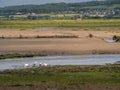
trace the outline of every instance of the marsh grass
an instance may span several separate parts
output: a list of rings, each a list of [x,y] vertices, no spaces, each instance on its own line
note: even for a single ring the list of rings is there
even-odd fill
[[[22,29],[25,28],[23,29],[30,28],[45,27],[119,27],[120,25],[120,20],[118,19],[119,20],[115,19],[109,19],[111,20],[107,19],[86,19],[84,20],[14,20],[0,21],[0,28],[18,28]]]
[[[79,38],[79,36],[77,35],[55,35],[51,36],[47,35],[43,36],[44,35],[40,36],[42,35],[31,36],[31,37],[20,35],[16,37],[6,37],[2,35],[1,37],[0,35],[0,39],[29,39],[34,38],[32,39],[41,38]]]
[[[15,58],[23,58],[28,57],[41,56],[47,56],[43,54],[4,54],[6,55],[2,54],[4,55],[0,55],[0,59]]]
[[[50,87],[63,87],[76,86],[76,87],[80,85],[87,84],[101,84],[106,85],[104,84],[113,85],[120,84],[120,65],[113,65],[95,66],[73,66],[69,65],[71,66],[54,66],[40,67],[24,69],[14,70],[1,71],[0,74],[0,85],[5,86],[26,86],[30,85],[33,86]]]
[[[109,72],[105,73],[107,72],[79,72],[73,73],[65,72],[67,73],[56,74],[58,73],[53,73],[49,74],[51,73],[35,74],[0,74],[0,85],[8,85],[6,86],[11,85],[19,85],[23,86],[27,85],[31,85],[35,86],[39,85],[44,86],[45,83],[46,87],[50,86],[51,87],[56,86],[56,85],[60,87],[61,86],[69,86],[70,84],[74,85],[78,85],[83,83],[85,84],[89,83],[96,84],[120,84],[120,83],[119,79],[120,80],[119,76],[120,74],[118,73],[112,72],[112,74]]]

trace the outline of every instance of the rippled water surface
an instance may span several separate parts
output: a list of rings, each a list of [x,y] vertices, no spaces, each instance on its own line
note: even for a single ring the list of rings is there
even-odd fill
[[[120,61],[120,54],[106,54],[104,55],[88,55],[72,56],[54,56],[40,57],[26,58],[22,58],[10,59],[0,60],[0,70],[10,69],[19,68],[24,68],[25,63],[26,64],[33,65],[33,64],[46,63],[50,65],[103,65],[108,63],[112,63],[111,64],[116,62],[119,61]]]

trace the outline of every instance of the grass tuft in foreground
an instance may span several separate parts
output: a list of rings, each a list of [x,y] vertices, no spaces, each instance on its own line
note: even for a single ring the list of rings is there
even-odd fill
[[[106,89],[104,90],[110,90],[108,89],[109,87],[113,86],[119,88],[120,84],[120,65],[115,64],[117,65],[112,65],[94,66],[70,66],[56,66],[40,67],[24,69],[17,70],[13,70],[1,71],[0,74],[0,86],[5,87],[20,87],[18,86],[37,87],[42,88],[42,90],[46,89],[47,88],[56,88],[56,90],[69,90],[72,88],[73,88],[72,90],[79,90],[82,86],[82,88],[86,88],[90,89],[91,85],[94,87],[100,87],[104,86]]]

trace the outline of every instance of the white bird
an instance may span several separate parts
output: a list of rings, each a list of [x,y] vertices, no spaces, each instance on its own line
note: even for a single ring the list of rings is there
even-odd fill
[[[29,67],[29,64],[24,64],[24,67]]]
[[[48,66],[48,64],[44,63],[43,62],[43,66]]]

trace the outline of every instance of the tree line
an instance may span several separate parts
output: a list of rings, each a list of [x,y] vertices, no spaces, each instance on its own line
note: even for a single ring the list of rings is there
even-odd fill
[[[15,14],[19,12],[20,13],[24,14],[31,13],[35,13],[37,14],[40,13],[38,14],[43,13],[71,13],[79,11],[77,10],[82,11],[84,11],[90,9],[88,8],[83,8],[86,7],[94,6],[105,5],[109,6],[115,4],[120,4],[120,0],[107,0],[103,1],[92,1],[88,2],[72,3],[54,3],[50,4],[36,5],[25,5],[15,6],[11,6],[0,8],[0,14]],[[120,9],[120,7],[115,7],[119,9]],[[98,9],[97,7],[95,8]],[[108,8],[103,8],[106,9]]]

